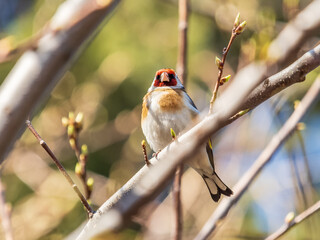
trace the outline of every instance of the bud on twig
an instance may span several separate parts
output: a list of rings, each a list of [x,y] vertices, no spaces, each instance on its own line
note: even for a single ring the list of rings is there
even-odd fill
[[[70,121],[71,119],[72,123],[75,119],[74,112],[69,112],[68,117]]]
[[[89,191],[92,191],[94,183],[94,179],[91,177],[90,176],[87,180],[87,184]]]
[[[69,144],[73,150],[74,149],[76,148],[76,143],[74,138],[70,138],[69,140]]]
[[[63,126],[66,127],[68,126],[69,122],[68,118],[64,117],[62,117],[61,121]]]
[[[221,69],[222,67],[222,63],[221,59],[219,59],[216,55],[215,62],[216,66],[217,64],[218,69]]]
[[[79,160],[82,162],[86,161],[86,155],[85,155],[81,153],[79,156]]]
[[[150,166],[151,165],[148,158],[146,148],[146,141],[144,140],[142,140],[141,143],[142,148],[145,162],[147,166]]]
[[[67,129],[67,133],[69,137],[74,137],[75,135],[75,130],[74,125],[68,125]]]
[[[306,127],[305,123],[301,122],[299,122],[296,127],[296,128],[298,131],[302,131],[306,129]]]
[[[300,103],[300,100],[295,100],[294,103],[294,109],[296,109]]]
[[[285,223],[289,224],[287,225],[291,224],[294,219],[295,215],[294,212],[290,212],[286,215],[285,219]]]
[[[230,80],[231,76],[232,75],[228,75],[226,76],[222,78],[221,77],[220,84],[220,85],[224,85],[223,84],[228,82]]]
[[[77,122],[77,126],[80,130],[82,128],[84,115],[82,112],[79,112],[76,117],[75,120],[76,124]]]
[[[75,168],[75,172],[77,175],[81,175],[81,167],[79,163],[76,163]]]
[[[234,29],[235,29],[239,26],[240,22],[240,13],[238,13],[235,19],[234,24]]]
[[[248,22],[244,21],[235,29],[235,33],[238,35],[241,34],[244,30],[247,23]]]
[[[86,156],[88,155],[88,148],[86,144],[83,144],[81,147],[81,153]]]
[[[171,128],[170,127],[170,132],[173,140],[174,139],[176,138],[176,135],[173,129]]]

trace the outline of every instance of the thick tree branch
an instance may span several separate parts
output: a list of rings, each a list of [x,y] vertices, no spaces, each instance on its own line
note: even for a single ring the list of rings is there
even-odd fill
[[[241,108],[243,109],[251,109],[255,107],[276,94],[292,84],[304,81],[306,74],[314,69],[320,65],[320,60],[319,56],[320,52],[320,44],[313,49],[306,53],[300,58],[287,68],[276,74],[266,79],[249,95],[247,99],[244,103]],[[296,71],[292,72],[293,68]]]
[[[207,116],[202,121],[171,144],[158,154],[158,158],[164,160],[157,162],[153,159],[150,159],[153,165],[150,169],[144,167],[126,184],[101,206],[97,213],[87,224],[77,239],[86,239],[94,235],[108,230],[120,228],[135,213],[136,213],[143,204],[148,201],[164,188],[169,178],[173,173],[176,166],[191,157],[202,143],[206,141],[207,137],[215,133],[225,125],[229,118],[239,111],[243,101],[261,80],[266,68],[251,65],[249,74],[247,69],[238,73],[231,85],[217,101],[218,101],[214,110],[215,114]],[[302,68],[311,71],[316,67],[315,62],[320,65],[320,47],[317,47],[302,57],[305,61],[297,60],[298,64],[294,63],[282,72],[275,75],[272,81],[290,85],[294,82],[300,82],[302,77],[300,72]],[[268,88],[261,88],[261,92],[255,94],[264,96],[268,92]],[[252,101],[257,105],[251,105],[254,107],[260,104],[260,101]],[[289,79],[293,81],[283,81],[282,77]],[[274,84],[282,89],[285,86]],[[110,216],[115,221],[110,221]],[[308,71],[303,71],[304,75]]]
[[[68,0],[61,5],[54,16],[45,32],[34,47],[22,55],[1,86],[0,93],[0,163],[2,163],[6,155],[25,127],[24,122],[30,116],[37,106],[40,106],[44,99],[46,99],[53,88],[88,43],[97,32],[99,26],[120,1],[118,0],[105,1],[103,6],[103,1],[87,0]]]
[[[77,239],[87,239],[105,231],[109,231],[118,229],[124,226],[124,223],[130,220],[132,215],[136,213],[144,204],[153,198],[167,185],[177,166],[193,156],[207,139],[207,138],[218,130],[223,122],[236,113],[240,105],[241,101],[256,85],[255,79],[244,82],[240,79],[235,78],[231,85],[217,101],[216,114],[205,117],[204,120],[178,138],[159,153],[158,156],[159,161],[151,158],[152,166],[145,171],[147,167],[143,167],[128,183],[123,186],[124,189],[131,189],[125,192],[121,189],[109,199],[106,203],[102,205],[92,219],[91,218]],[[252,67],[251,76],[258,76],[261,71],[258,67]],[[225,103],[229,103],[227,107]],[[131,184],[135,181],[135,185]]]
[[[251,168],[246,172],[233,189],[235,194],[229,198],[223,199],[195,239],[198,240],[207,239],[210,235],[217,227],[222,220],[226,216],[233,205],[240,199],[243,194],[248,188],[257,176],[270,160],[273,155],[285,141],[295,129],[298,123],[310,107],[314,100],[316,99],[320,92],[320,77],[314,83],[305,96],[297,108],[287,121],[279,131],[272,139],[264,150],[260,155]]]

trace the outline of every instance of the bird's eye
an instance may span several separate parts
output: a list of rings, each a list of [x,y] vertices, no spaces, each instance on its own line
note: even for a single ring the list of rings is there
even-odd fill
[[[168,74],[168,76],[170,80],[174,78],[174,74]]]
[[[160,75],[156,75],[156,79],[159,80],[160,80]]]

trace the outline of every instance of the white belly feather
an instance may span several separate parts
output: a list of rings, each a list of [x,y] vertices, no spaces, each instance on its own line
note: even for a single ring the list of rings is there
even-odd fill
[[[156,152],[162,149],[169,144],[172,140],[170,129],[171,128],[178,134],[185,129],[186,126],[190,124],[191,120],[191,113],[186,106],[175,112],[169,111],[165,112],[160,109],[159,101],[161,97],[168,93],[164,91],[156,91],[151,93],[152,95],[152,102],[149,102],[148,107],[148,113],[145,119],[142,124],[142,129],[147,141],[152,149]]]

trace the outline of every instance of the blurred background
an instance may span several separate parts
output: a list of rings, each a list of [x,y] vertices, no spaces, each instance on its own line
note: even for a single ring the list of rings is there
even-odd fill
[[[144,139],[140,126],[140,115],[142,98],[152,82],[155,72],[161,68],[175,68],[177,59],[178,9],[176,1],[164,0],[145,1],[138,0],[122,2],[97,36],[55,88],[47,102],[38,111],[32,122],[34,126],[78,184],[83,187],[74,172],[76,158],[69,146],[65,128],[61,123],[61,118],[71,112],[84,112],[84,126],[80,136],[80,143],[89,145],[88,175],[95,180],[91,202],[96,209],[139,170],[144,164],[140,142]],[[246,20],[248,24],[243,34],[236,39],[229,53],[224,73],[234,75],[242,67],[252,62],[266,59],[270,43],[287,23],[312,1],[304,0],[263,1],[259,0],[240,1],[232,0],[192,0],[191,5],[188,39],[188,74],[187,91],[201,111],[207,111],[217,72],[215,57],[221,57],[222,48],[228,43],[235,16],[240,12],[242,20]],[[229,214],[217,235],[216,239],[262,239],[282,225],[288,212],[300,213],[319,199],[320,181],[320,119],[320,104],[316,103],[303,120],[300,128],[280,150]],[[31,133],[27,131],[17,143],[3,166],[2,178],[6,188],[6,199],[11,207],[11,219],[15,239],[60,239],[67,236],[86,220],[86,213],[71,188]],[[309,74],[305,82],[290,87],[229,126],[214,137],[216,167],[220,176],[231,188],[251,165],[273,136],[281,127],[294,109],[294,101],[301,99],[319,72],[317,69]],[[63,1],[59,0],[0,0],[0,51],[6,51],[28,41],[43,28]],[[173,229],[173,202],[169,187],[162,196],[147,206],[127,229],[116,235],[113,239],[170,239]],[[187,169],[182,177],[183,239],[192,239],[198,232],[217,206],[212,200],[200,176],[191,169]],[[320,215],[316,214],[289,232],[283,239],[318,239],[320,234]],[[18,58],[0,65],[0,83],[4,80]],[[301,48],[296,57],[313,47],[319,40],[320,34],[313,35]]]

